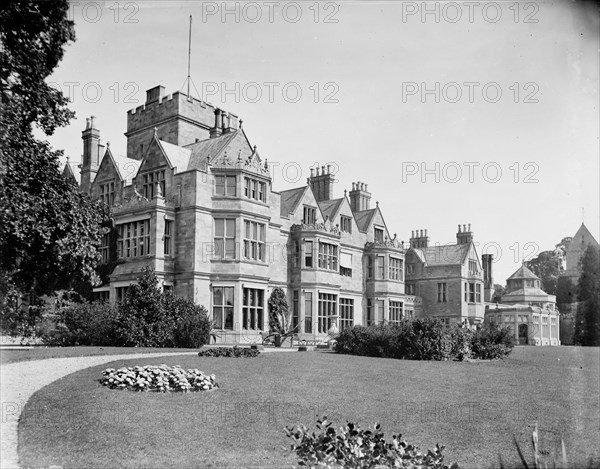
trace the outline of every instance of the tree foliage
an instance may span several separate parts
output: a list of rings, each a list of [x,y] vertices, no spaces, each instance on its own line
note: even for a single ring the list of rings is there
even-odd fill
[[[590,346],[596,346],[600,345],[600,253],[598,249],[591,245],[586,248],[581,259],[581,272],[577,287],[577,295],[579,303],[576,316],[574,340],[576,344]]]
[[[506,291],[505,287],[499,284],[494,284],[494,295],[492,299],[493,302],[499,303],[501,302],[501,298],[504,294]]]
[[[269,324],[271,332],[283,335],[289,333],[291,322],[291,317],[287,300],[286,295],[283,289],[279,287],[273,289],[268,301],[269,311]]]
[[[541,279],[542,289],[547,293],[551,295],[556,295],[557,287],[557,283],[560,271],[561,259],[561,253],[557,250],[552,251],[546,251],[540,252],[536,258],[526,262],[528,268]]]
[[[67,19],[68,7],[67,0],[39,2],[29,1],[4,3],[0,11],[0,37],[3,46],[0,50],[0,78],[2,111],[0,115],[0,281],[0,303],[13,304],[4,293],[27,292],[38,296],[68,287],[78,280],[98,281],[94,269],[99,260],[98,248],[105,229],[100,227],[100,223],[108,219],[108,210],[100,201],[93,201],[62,176],[59,159],[63,152],[53,150],[47,142],[36,140],[33,133],[34,126],[47,135],[51,135],[57,127],[66,126],[74,114],[67,107],[68,100],[61,92],[49,86],[45,81],[63,57],[66,45],[75,39],[73,23]]]

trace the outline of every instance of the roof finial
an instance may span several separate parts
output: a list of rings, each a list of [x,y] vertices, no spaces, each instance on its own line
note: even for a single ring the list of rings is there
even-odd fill
[[[344,193],[344,198],[347,198],[347,191],[345,188]]]
[[[239,121],[239,128],[241,131],[243,123],[243,119],[240,118]]]
[[[241,154],[242,150],[240,149],[238,153],[238,161],[241,162],[242,158],[241,159]]]
[[[66,157],[67,163],[68,165],[70,158],[69,156],[68,156]]]
[[[107,141],[106,145],[108,149],[110,146],[110,141]]]
[[[157,127],[154,127],[154,136],[158,137],[157,136],[157,129],[158,131]]]
[[[378,209],[379,205],[379,201],[376,201],[376,206]]]

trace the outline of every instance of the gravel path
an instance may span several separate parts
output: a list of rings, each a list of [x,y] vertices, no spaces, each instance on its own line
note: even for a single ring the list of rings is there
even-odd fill
[[[0,435],[0,468],[5,469],[18,468],[18,423],[20,415],[26,403],[36,391],[62,377],[85,368],[91,367],[118,360],[125,360],[173,355],[194,355],[198,352],[178,352],[162,353],[151,353],[129,354],[80,357],[56,358],[12,363],[0,366],[0,382],[2,413],[2,419]]]

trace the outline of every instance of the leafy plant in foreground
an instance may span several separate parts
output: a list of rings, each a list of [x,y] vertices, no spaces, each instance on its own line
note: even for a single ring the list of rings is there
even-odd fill
[[[417,447],[409,444],[398,435],[393,435],[391,442],[387,442],[379,424],[375,425],[373,429],[362,430],[359,425],[349,422],[343,427],[336,430],[325,416],[322,420],[317,421],[318,432],[309,432],[305,426],[285,427],[286,435],[295,441],[291,445],[291,450],[296,453],[299,465],[303,467],[328,469],[341,468],[408,468],[459,469],[459,465],[455,463],[450,466],[444,464],[442,452],[445,446],[436,445],[435,450],[430,450],[425,454],[421,453]]]

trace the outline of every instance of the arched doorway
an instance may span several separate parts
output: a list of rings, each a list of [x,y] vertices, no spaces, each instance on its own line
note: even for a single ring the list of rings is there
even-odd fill
[[[528,325],[526,324],[519,324],[518,329],[518,333],[519,345],[528,345]]]

